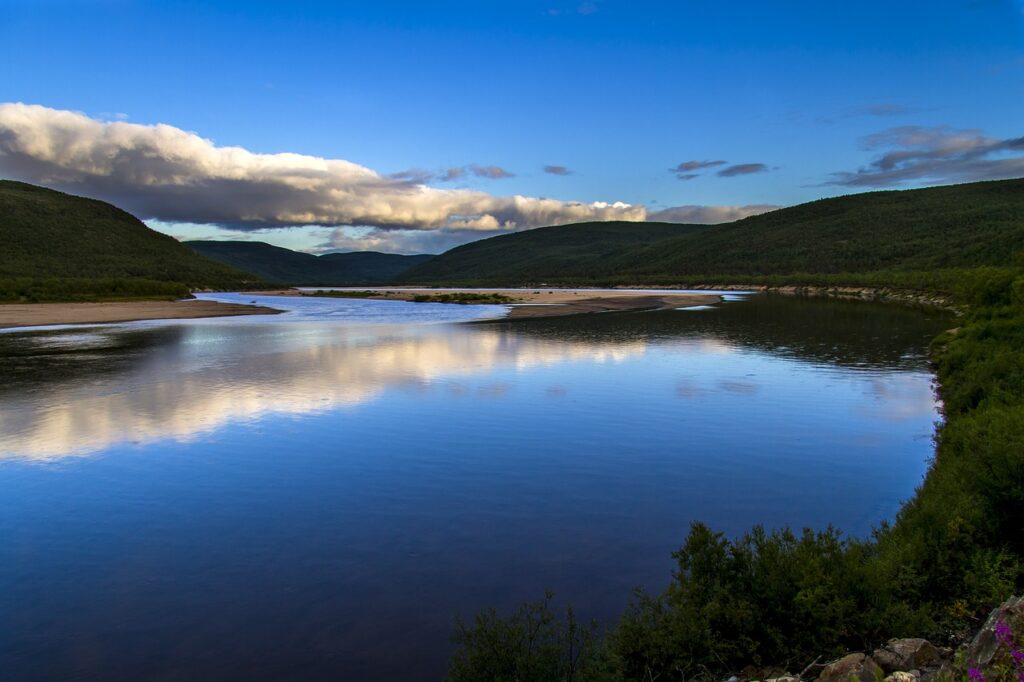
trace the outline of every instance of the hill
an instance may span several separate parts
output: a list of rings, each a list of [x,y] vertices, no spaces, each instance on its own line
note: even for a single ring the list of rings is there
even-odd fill
[[[258,280],[254,276],[200,256],[171,237],[152,230],[132,215],[110,204],[20,182],[0,180],[0,234],[3,244],[0,254],[0,299],[40,298],[36,294],[16,295],[14,291],[52,291],[57,298],[62,289],[72,297],[103,296],[109,289],[121,296],[168,294],[194,288],[239,288],[250,286]]]
[[[494,237],[462,245],[436,257],[406,273],[403,279],[413,283],[456,282],[467,283],[476,281],[512,284],[573,279],[584,280],[607,272],[609,261],[636,247],[658,243],[670,238],[700,234],[712,228],[705,225],[688,225],[668,223],[611,221],[583,223],[541,228]]]
[[[228,265],[254,273],[269,282],[302,285],[333,285],[366,284],[385,282],[398,278],[411,268],[431,259],[432,255],[402,255],[373,252],[334,253],[317,256],[259,242],[226,241],[191,241],[183,243],[200,254]]]
[[[889,271],[902,273],[1011,265],[1014,251],[1024,247],[1024,180],[1005,180],[910,190],[873,192],[819,200],[716,226],[675,226],[683,229],[673,234],[667,225],[662,239],[638,226],[634,232],[618,228],[606,229],[604,223],[544,228],[492,238],[454,249],[411,271],[406,278],[417,282],[471,282],[509,285],[544,282],[613,283],[647,282],[680,283],[806,273],[841,274]]]

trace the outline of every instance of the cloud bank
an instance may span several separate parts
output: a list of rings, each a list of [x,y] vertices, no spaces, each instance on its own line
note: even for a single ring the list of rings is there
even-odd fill
[[[978,129],[955,129],[947,127],[904,126],[889,129],[864,138],[864,148],[883,152],[868,165],[854,172],[836,172],[828,184],[852,187],[880,187],[895,186],[910,182],[921,182],[935,184],[1011,178],[1024,176],[1024,137],[1003,139],[986,136]]]
[[[619,202],[582,203],[521,196],[502,197],[467,189],[442,189],[426,186],[423,174],[413,172],[386,176],[353,162],[289,153],[259,154],[240,147],[221,147],[198,135],[169,125],[143,125],[118,121],[99,121],[80,113],[18,103],[0,104],[0,170],[7,176],[107,199],[142,217],[170,221],[216,224],[241,229],[302,225],[358,225],[389,229],[511,230],[589,220],[644,220],[646,208]],[[499,179],[512,175],[497,166],[470,166],[469,171],[478,176]]]

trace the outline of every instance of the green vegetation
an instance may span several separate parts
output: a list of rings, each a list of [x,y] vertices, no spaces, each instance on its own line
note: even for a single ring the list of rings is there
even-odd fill
[[[259,242],[225,241],[189,241],[184,244],[202,255],[230,266],[253,273],[268,282],[296,285],[333,285],[337,286],[382,283],[399,278],[409,269],[430,259],[431,255],[402,255],[373,252],[333,253],[317,256]]]
[[[452,293],[426,294],[418,294],[413,297],[413,302],[428,302],[462,304],[505,304],[512,303],[513,299],[502,294],[494,293],[454,292]]]
[[[318,297],[341,298],[348,298],[365,299],[379,297],[383,292],[370,290],[316,290],[314,291],[301,291],[300,295],[305,296]]]
[[[258,282],[253,276],[199,256],[169,236],[151,230],[136,218],[108,203],[74,196],[24,183],[0,180],[0,232],[3,236],[3,247],[0,251],[0,301],[10,302],[25,301],[90,300],[106,298],[173,297],[186,296],[191,288],[247,288]]]
[[[14,278],[0,280],[0,302],[40,303],[51,302],[87,302],[105,300],[160,299],[173,300],[190,297],[190,289],[182,283],[135,278]]]
[[[979,618],[1011,594],[1024,588],[1024,266],[983,268],[939,276],[967,312],[957,330],[943,334],[932,343],[946,419],[936,433],[936,456],[922,486],[890,525],[879,528],[871,539],[846,539],[833,529],[822,532],[756,529],[731,540],[697,522],[676,555],[677,569],[666,590],[658,595],[638,594],[619,622],[595,645],[594,668],[573,679],[673,680],[718,678],[754,665],[757,670],[798,672],[817,658],[873,648],[891,637],[924,636],[936,641],[951,641],[977,624]],[[511,670],[508,644],[542,624],[563,642],[576,626],[543,613],[525,611],[506,621],[485,615],[468,634],[460,634],[450,679],[461,680],[458,661],[476,660],[477,670]],[[564,659],[564,650],[537,653],[549,667]],[[530,678],[509,673],[492,679],[566,679],[563,673]]]
[[[901,191],[874,192],[820,200],[722,225],[711,226],[640,223],[594,223],[536,229],[470,243],[442,254],[410,271],[402,278],[411,283],[505,286],[543,283],[567,285],[764,283],[767,277],[780,284],[807,284],[822,280],[846,286],[906,285],[932,290],[932,274],[985,266],[1009,267],[1013,251],[1024,243],[1024,180],[1007,180]]]

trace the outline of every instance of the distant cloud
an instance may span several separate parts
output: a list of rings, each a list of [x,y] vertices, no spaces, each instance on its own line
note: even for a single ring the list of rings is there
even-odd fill
[[[893,103],[876,103],[865,106],[858,111],[871,116],[883,117],[898,116],[916,113],[921,109]]]
[[[646,208],[619,202],[573,202],[516,195],[503,197],[468,189],[443,189],[427,186],[418,170],[387,176],[352,162],[291,153],[259,154],[240,147],[222,147],[196,134],[165,124],[150,125],[100,121],[76,112],[18,103],[0,104],[0,175],[108,200],[144,218],[176,222],[211,224],[246,229],[308,225],[362,225],[386,229],[429,230],[513,230],[591,220],[644,220]],[[478,166],[472,171],[488,177],[509,177],[510,173],[494,166]]]
[[[780,206],[763,204],[740,206],[716,206],[688,205],[669,208],[649,213],[647,220],[652,221],[698,224],[716,224],[729,222],[771,211],[780,208]]]
[[[700,177],[700,173],[696,172],[716,166],[723,165],[728,162],[722,160],[689,160],[679,164],[675,167],[668,170],[676,176],[678,180],[687,181]]]
[[[706,169],[712,167],[726,164],[728,162],[724,160],[704,160],[702,161],[694,160],[683,162],[671,170],[676,173],[683,173]]]
[[[762,163],[747,163],[743,164],[737,164],[729,166],[717,172],[718,177],[731,177],[766,172],[769,170],[768,166]]]
[[[468,168],[475,176],[491,179],[506,179],[515,177],[514,174],[500,167],[493,165],[485,166],[477,165],[473,165]]]
[[[554,165],[546,165],[542,168],[544,172],[549,174],[563,176],[569,175],[573,172],[564,166]]]
[[[947,127],[904,126],[889,129],[866,137],[863,141],[865,149],[883,152],[866,166],[856,171],[835,172],[827,184],[854,187],[882,187],[895,186],[910,182],[933,184],[1011,178],[1024,176],[1024,137],[1003,139],[986,136],[978,129],[955,129]]]
[[[465,170],[460,167],[453,167],[447,169],[436,178],[442,182],[447,182],[457,180],[465,176]]]
[[[562,8],[550,8],[545,12],[548,16],[555,17],[575,15],[589,16],[595,14],[600,10],[597,2],[583,2],[570,9]]]
[[[680,180],[687,181],[700,177],[700,171],[727,164],[726,160],[689,160],[681,163],[669,170]],[[733,164],[718,171],[716,175],[720,177],[731,177],[769,171],[768,165],[760,163]]]

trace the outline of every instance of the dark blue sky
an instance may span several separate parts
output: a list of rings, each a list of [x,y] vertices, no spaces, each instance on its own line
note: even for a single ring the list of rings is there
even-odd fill
[[[1008,0],[813,2],[446,2],[86,2],[0,1],[0,100],[81,112],[92,119],[175,126],[224,146],[268,154],[286,152],[353,162],[386,176],[402,172],[429,187],[589,202],[627,202],[654,213],[667,207],[785,205],[834,194],[888,187],[908,187],[1018,174],[1024,118],[1024,3]],[[128,206],[170,233],[192,236],[247,237],[307,248],[367,246],[403,250],[435,250],[478,234],[458,230],[462,216],[492,215],[508,229],[532,226],[528,219],[506,207],[469,210],[462,204],[444,224],[375,217],[379,212],[272,211],[254,221],[200,211],[194,216],[151,202]],[[114,199],[132,189],[68,176],[55,184]],[[273,223],[349,221],[349,214],[373,228],[252,229]],[[7,161],[0,150],[0,176],[49,179],[9,151]],[[182,222],[229,224],[245,232],[181,226]]]

